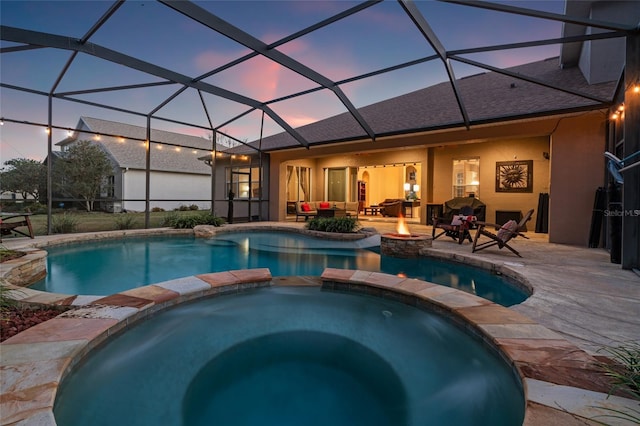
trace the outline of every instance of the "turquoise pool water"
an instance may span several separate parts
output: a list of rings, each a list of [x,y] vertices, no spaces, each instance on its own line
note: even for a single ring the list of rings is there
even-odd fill
[[[296,234],[264,232],[222,234],[211,240],[182,236],[132,238],[75,244],[48,248],[47,277],[31,287],[35,289],[65,294],[108,295],[133,288],[187,276],[220,271],[253,268],[269,268],[273,276],[320,276],[326,267],[377,271],[429,281],[463,290],[506,306],[522,302],[527,296],[524,292],[500,277],[480,269],[428,258],[410,259],[393,258],[379,255],[379,236],[355,242],[328,241]]]
[[[385,426],[441,425],[454,426],[504,426],[521,425],[524,417],[524,397],[522,385],[511,367],[481,342],[438,315],[389,300],[368,296],[324,291],[319,288],[271,287],[240,294],[202,300],[172,308],[135,325],[91,353],[61,384],[54,407],[57,424],[68,426],[228,425]]]

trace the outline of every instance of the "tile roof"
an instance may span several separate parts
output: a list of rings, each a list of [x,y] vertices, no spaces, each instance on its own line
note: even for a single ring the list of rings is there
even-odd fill
[[[121,168],[146,169],[145,150],[140,140],[127,139],[125,138],[146,139],[146,128],[133,125],[88,117],[81,117],[78,124],[77,128],[101,134],[100,143],[111,155]],[[150,140],[184,146],[177,152],[174,146],[163,146],[163,149],[153,149],[151,153],[151,169],[172,172],[203,174],[210,174],[210,167],[198,158],[211,149],[211,143],[208,139],[165,131],[152,129]],[[75,135],[56,144],[65,145],[83,137]],[[228,148],[218,144],[217,149],[223,150]],[[122,135],[124,142],[118,137],[105,135]],[[192,152],[194,148],[198,149],[197,153]]]
[[[457,80],[457,86],[470,121],[472,125],[492,121],[512,120],[535,115],[555,114],[580,109],[602,108],[602,104],[596,101],[506,75],[494,72],[486,72]],[[464,126],[464,122],[450,82],[445,82],[360,108],[359,111],[372,128],[377,136],[381,136]],[[589,85],[578,67],[561,69],[557,57],[510,68],[506,70],[555,86],[590,95],[609,101],[613,98],[616,82]],[[366,138],[366,134],[348,112],[295,129],[312,145],[331,143],[362,138]],[[299,147],[299,143],[287,133],[283,132],[263,139],[261,148],[265,151]],[[239,153],[250,153],[246,147],[238,147],[230,150]],[[252,145],[257,146],[255,140]]]

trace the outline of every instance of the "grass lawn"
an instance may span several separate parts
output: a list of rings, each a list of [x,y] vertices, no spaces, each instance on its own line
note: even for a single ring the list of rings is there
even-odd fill
[[[132,225],[127,229],[144,229],[145,216],[144,212],[140,213],[124,213],[86,212],[66,212],[77,224],[76,231],[78,233],[108,231],[120,229],[117,222],[126,216],[128,218],[133,217]],[[162,227],[163,220],[168,214],[190,215],[197,215],[204,211],[169,211],[165,212],[150,212],[150,227],[155,228]],[[33,215],[30,217],[33,228],[36,235],[47,235],[47,214]],[[63,214],[56,212],[53,216],[55,222],[57,216]],[[4,240],[12,237],[7,236],[3,236]]]

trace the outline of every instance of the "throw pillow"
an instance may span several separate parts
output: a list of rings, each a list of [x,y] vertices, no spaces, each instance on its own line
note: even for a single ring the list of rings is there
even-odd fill
[[[326,209],[330,208],[330,203],[328,202],[320,202],[319,204],[319,208],[322,209]]]
[[[311,211],[311,208],[309,204],[307,203],[303,203],[301,207],[304,212],[308,212]]]
[[[518,229],[518,224],[517,222],[513,220],[509,220],[508,222],[503,225],[500,229],[497,234],[497,237],[504,242],[505,241],[511,238],[512,238],[513,233]]]

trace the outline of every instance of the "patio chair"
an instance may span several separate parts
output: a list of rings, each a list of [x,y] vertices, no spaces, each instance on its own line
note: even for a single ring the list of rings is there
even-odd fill
[[[389,217],[398,217],[403,214],[403,199],[386,199],[381,203],[379,203],[380,211],[382,216]]]
[[[499,249],[506,248],[515,254],[519,257],[522,257],[519,252],[509,245],[511,240],[519,236],[529,239],[529,238],[520,232],[524,227],[526,222],[530,220],[535,210],[531,209],[525,215],[519,223],[515,222],[514,220],[510,220],[502,226],[484,222],[476,222],[477,227],[478,226],[472,247],[472,252],[479,251],[489,247],[497,245]],[[490,240],[478,244],[480,236],[484,236]],[[488,229],[492,227],[499,227],[499,230],[495,234]]]
[[[308,202],[296,202],[296,223],[299,217],[303,217],[306,222],[309,218],[309,217],[313,218],[317,215],[317,211],[314,204],[313,206]]]
[[[9,213],[0,215],[0,241],[2,241],[2,236],[10,235],[13,233],[32,238],[35,238],[30,219],[30,213],[17,213],[13,214]],[[28,231],[26,232],[17,229],[17,228],[26,226]]]
[[[437,217],[432,218],[433,227],[432,232],[433,241],[443,235],[447,236],[458,242],[459,245],[467,238],[469,242],[473,242],[469,230],[473,222],[474,224],[473,215],[473,207],[469,206],[465,206],[460,209],[459,214],[453,216],[451,220],[443,218]],[[437,235],[438,230],[442,230]]]

